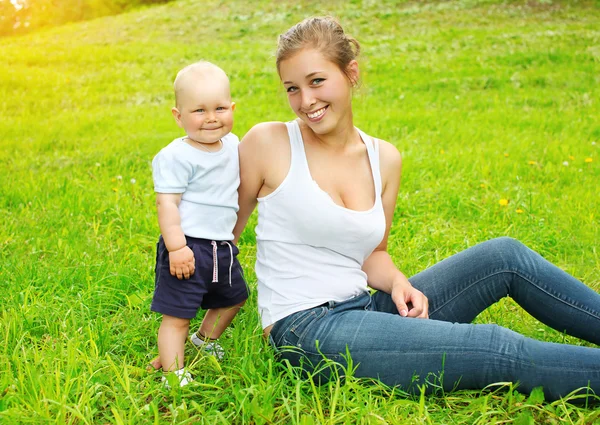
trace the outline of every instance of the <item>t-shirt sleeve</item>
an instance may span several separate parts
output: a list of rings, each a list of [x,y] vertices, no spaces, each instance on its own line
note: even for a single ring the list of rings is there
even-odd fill
[[[183,158],[173,152],[167,151],[163,149],[153,159],[152,164],[154,187],[155,192],[160,193],[181,193],[185,192],[191,178],[193,170],[191,164]]]

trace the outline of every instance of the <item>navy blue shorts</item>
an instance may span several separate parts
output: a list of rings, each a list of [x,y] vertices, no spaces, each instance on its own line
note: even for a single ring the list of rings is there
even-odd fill
[[[213,241],[186,236],[187,245],[193,251],[195,258],[195,270],[191,278],[181,280],[170,274],[169,255],[161,235],[157,247],[155,277],[155,289],[151,307],[152,311],[179,318],[191,319],[195,317],[199,308],[208,309],[228,307],[236,305],[247,299],[249,294],[240,263],[237,259],[238,249],[232,242]]]

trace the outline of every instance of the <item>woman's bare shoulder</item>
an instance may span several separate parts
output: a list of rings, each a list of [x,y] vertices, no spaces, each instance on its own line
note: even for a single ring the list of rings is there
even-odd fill
[[[286,140],[287,130],[285,123],[281,122],[264,122],[253,126],[243,138],[241,143],[250,144],[256,148],[267,147],[271,147],[276,144]]]
[[[380,139],[376,139],[379,144],[379,151],[380,162],[382,167],[389,168],[397,168],[401,167],[402,162],[402,158],[400,153],[397,147],[391,143]]]
[[[252,175],[260,182],[260,188],[256,194],[261,197],[266,196],[279,186],[287,174],[290,167],[291,155],[291,148],[285,123],[279,122],[265,122],[256,125],[246,134],[239,145],[240,161],[240,168],[243,174],[242,179],[248,181]]]
[[[291,151],[286,125],[282,122],[264,122],[253,126],[243,138],[239,146],[240,164],[252,164],[253,171],[263,175],[265,179],[281,167],[289,166],[290,151]]]

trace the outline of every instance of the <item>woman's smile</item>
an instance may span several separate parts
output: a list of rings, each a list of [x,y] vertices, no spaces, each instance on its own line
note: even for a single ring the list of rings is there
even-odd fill
[[[319,124],[312,129],[320,134],[331,134],[341,126],[352,126],[351,114],[352,85],[350,80],[345,73],[318,50],[311,48],[305,48],[280,63],[280,76],[287,93],[290,106],[297,116],[310,126]]]
[[[306,113],[307,116],[311,122],[316,122],[320,121],[325,114],[326,110],[327,110],[328,106],[326,106],[315,111]]]

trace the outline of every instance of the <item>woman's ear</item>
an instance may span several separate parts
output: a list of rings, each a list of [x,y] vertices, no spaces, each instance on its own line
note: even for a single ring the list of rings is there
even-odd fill
[[[356,60],[353,60],[347,65],[346,70],[346,74],[348,77],[353,87],[356,87],[358,84],[360,73],[358,63]]]

